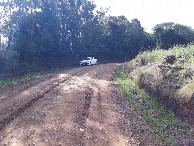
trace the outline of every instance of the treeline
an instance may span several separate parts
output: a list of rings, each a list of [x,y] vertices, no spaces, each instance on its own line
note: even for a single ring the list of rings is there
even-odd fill
[[[153,34],[146,33],[140,22],[137,18],[130,21],[124,16],[106,16],[106,10],[102,10],[94,11],[96,7],[94,3],[87,0],[22,0],[11,1],[9,0],[5,2],[0,2],[0,6],[2,11],[0,22],[1,20],[0,32],[3,37],[0,37],[1,42],[0,55],[0,73],[5,72],[27,72],[35,69],[56,67],[69,62],[77,61],[82,58],[88,56],[94,56],[101,60],[128,60],[136,56],[140,50],[152,49],[158,47],[167,49],[173,45],[180,44],[186,44],[194,40],[194,31],[192,28],[178,24],[170,23],[166,23],[157,25],[153,28],[154,32]]]

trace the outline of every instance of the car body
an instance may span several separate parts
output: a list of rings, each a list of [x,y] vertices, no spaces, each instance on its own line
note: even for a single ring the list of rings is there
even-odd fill
[[[80,66],[84,66],[91,65],[89,66],[93,65],[96,65],[97,63],[97,59],[96,59],[93,57],[87,57],[87,58],[82,60],[81,62],[80,60]]]

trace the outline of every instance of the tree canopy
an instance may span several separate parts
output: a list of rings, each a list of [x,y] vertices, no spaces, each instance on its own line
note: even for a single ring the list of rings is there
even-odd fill
[[[173,45],[180,44],[185,45],[189,43],[190,42],[194,41],[194,30],[190,27],[178,24],[172,23],[174,22],[170,22],[168,23],[164,23],[156,25],[153,29],[154,31],[155,39],[157,40],[157,44],[159,48],[167,49],[173,46]]]
[[[102,10],[95,11],[96,6],[93,1],[83,0],[18,0],[12,1],[9,0],[0,2],[1,11],[0,28],[1,37],[0,60],[1,72],[6,71],[4,70],[15,72],[23,71],[25,72],[39,68],[49,68],[62,65],[66,62],[78,61],[80,59],[87,56],[93,56],[97,57],[101,60],[128,60],[136,56],[140,50],[151,49],[157,46],[166,49],[177,44],[186,44],[194,40],[194,32],[192,28],[178,24],[170,23],[159,24],[154,27],[154,34],[150,34],[144,31],[144,29],[138,19],[134,19],[130,21],[124,16],[106,16],[106,10]],[[1,41],[3,37],[5,41]]]

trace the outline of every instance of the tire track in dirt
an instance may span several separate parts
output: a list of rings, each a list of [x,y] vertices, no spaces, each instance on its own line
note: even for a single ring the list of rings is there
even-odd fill
[[[44,98],[44,96],[50,92],[60,84],[66,81],[74,76],[79,75],[81,75],[81,72],[83,72],[83,69],[77,71],[71,74],[73,75],[65,78],[60,81],[54,81],[54,83],[49,86],[49,88],[45,90],[40,94],[38,94],[30,98],[30,100],[25,103],[24,103],[21,105],[16,105],[19,103],[17,102],[10,106],[2,109],[0,112],[1,121],[0,122],[0,131],[8,124],[11,122],[17,117],[23,113],[26,109],[30,107],[38,101],[39,99]],[[8,113],[10,113],[7,117],[3,117],[6,113],[10,112]]]
[[[77,125],[78,129],[80,130],[80,134],[79,138],[80,140],[79,144],[82,145],[84,145],[83,138],[84,140],[84,135],[86,127],[86,125],[85,124],[87,119],[89,115],[89,110],[91,102],[91,100],[93,92],[91,88],[86,88],[84,92],[84,103],[78,111],[77,109],[76,115],[74,120]]]
[[[49,80],[33,86],[12,98],[17,100],[17,97],[21,99],[20,104],[14,100],[4,108],[7,109],[13,105],[16,107],[8,113],[4,115],[4,120],[8,117],[11,118],[11,114],[15,111],[16,113],[15,117],[3,126],[0,132],[0,144],[9,146],[24,145],[52,146],[53,145],[76,146],[135,146],[140,145],[142,141],[137,138],[137,134],[133,133],[137,128],[140,132],[142,129],[140,120],[139,125],[131,126],[122,122],[124,120],[129,123],[133,122],[141,117],[134,108],[127,108],[124,106],[132,106],[129,104],[125,104],[127,99],[124,96],[121,90],[118,90],[118,85],[115,79],[116,71],[120,64],[104,64],[102,65],[85,67],[62,73],[59,74]],[[145,140],[145,145],[162,145],[155,137],[153,133],[145,132],[138,137]],[[131,122],[123,113],[126,109],[130,111],[128,112],[134,117]],[[123,102],[118,103],[119,98]],[[128,131],[124,132],[122,131],[128,128]],[[148,131],[149,131],[149,127],[145,125]],[[26,92],[31,90],[31,93]],[[19,104],[15,106],[14,103]],[[148,142],[150,138],[152,141]],[[21,107],[21,113],[19,110]],[[144,134],[150,134],[149,136]],[[0,111],[2,111],[1,106]]]
[[[52,73],[47,75],[42,75],[35,77],[29,78],[31,79],[27,79],[24,81],[18,82],[17,84],[4,86],[2,87],[0,87],[0,92],[1,94],[0,99],[1,104],[2,102],[7,100],[7,98],[10,98],[15,95],[25,90],[29,89],[29,88],[38,84],[45,81],[55,77],[56,75],[56,73]]]
[[[32,104],[36,104],[34,103],[38,101],[38,100],[42,98],[47,94],[53,89],[57,87],[60,84],[55,84],[57,85],[52,86],[47,90],[46,90],[41,94],[35,96],[29,101],[17,109],[12,112],[11,113],[9,116],[0,121],[0,131],[8,124],[11,122],[17,117],[21,114],[28,108],[32,106]],[[6,111],[7,113],[7,109],[4,109],[0,115],[4,114],[3,113],[3,111]],[[61,83],[67,80],[68,78],[67,79],[62,81]]]
[[[86,146],[95,145],[115,146],[120,145],[124,146],[129,144],[126,143],[128,137],[121,135],[117,125],[118,121],[117,117],[117,113],[113,111],[111,107],[112,103],[111,98],[110,87],[112,76],[109,72],[111,69],[113,73],[117,68],[119,66],[108,65],[110,66],[103,67],[105,66],[101,66],[97,69],[99,70],[94,70],[95,73],[94,73],[89,76],[91,81],[90,80],[90,85],[94,92],[93,93],[91,103],[90,105],[88,118],[86,119],[85,126],[84,136],[83,141]]]
[[[91,101],[91,96],[93,93],[92,89],[90,88],[83,94],[85,94],[84,101],[85,99],[84,104],[82,110],[81,108],[79,113],[79,110],[76,118],[75,121],[78,125],[79,126],[81,127],[79,128],[84,128],[85,126],[86,119],[87,119],[89,115],[89,111],[88,111],[90,107]]]

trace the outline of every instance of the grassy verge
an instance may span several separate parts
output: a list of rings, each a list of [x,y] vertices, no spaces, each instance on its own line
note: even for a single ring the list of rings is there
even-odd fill
[[[25,76],[18,78],[20,77],[16,78],[18,77],[14,78],[13,78],[5,80],[0,80],[0,86],[10,85],[15,84],[18,82],[23,81],[27,79],[35,76],[39,76],[43,74],[41,71],[41,73],[37,73],[31,72],[29,74],[28,72]]]
[[[52,68],[51,70],[44,72],[30,72],[26,74],[26,75],[22,77],[18,77],[4,80],[0,80],[0,86],[3,86],[15,84],[19,82],[24,81],[27,79],[34,77],[41,76],[39,75],[44,75],[50,73],[58,72],[63,70],[72,69],[71,67],[68,67],[64,68]]]
[[[150,97],[149,95],[144,92],[144,90],[138,88],[132,80],[128,78],[124,71],[123,67],[122,66],[119,70],[117,80],[124,93],[127,95],[130,101],[141,113],[145,118],[147,122],[152,128],[154,132],[162,141],[168,145],[178,145],[177,141],[176,140],[173,136],[180,132],[182,132],[187,135],[191,136],[192,132],[191,130],[187,129],[185,124],[175,117],[173,113]]]

